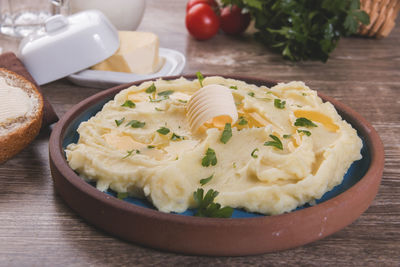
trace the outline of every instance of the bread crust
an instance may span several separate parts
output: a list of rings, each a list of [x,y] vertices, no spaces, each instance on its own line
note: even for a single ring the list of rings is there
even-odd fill
[[[0,67],[0,77],[4,77],[7,81],[12,83],[12,85],[20,88],[26,92],[30,95],[34,95],[38,100],[39,105],[35,113],[28,117],[24,117],[24,121],[21,126],[17,128],[12,130],[4,135],[0,135],[0,164],[4,162],[12,157],[18,153],[30,143],[35,139],[39,132],[41,127],[43,114],[43,97],[39,92],[37,87],[32,83],[20,75],[16,74],[16,73]]]

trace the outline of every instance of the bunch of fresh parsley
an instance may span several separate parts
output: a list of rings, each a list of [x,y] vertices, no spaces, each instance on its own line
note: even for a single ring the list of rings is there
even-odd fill
[[[348,36],[357,32],[360,23],[367,25],[369,24],[369,15],[360,9],[360,0],[222,0],[223,5],[235,4],[248,10],[255,21],[255,27],[258,31],[256,34],[256,38],[271,48],[281,53],[283,57],[293,61],[306,60],[319,60],[326,62],[330,54],[335,48],[340,38],[344,36]]]

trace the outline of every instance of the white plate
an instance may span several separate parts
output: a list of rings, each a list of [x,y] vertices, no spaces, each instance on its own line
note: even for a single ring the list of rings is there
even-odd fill
[[[120,84],[133,82],[139,80],[150,79],[165,76],[177,75],[181,74],[186,62],[185,56],[181,53],[175,50],[164,48],[159,48],[159,56],[164,59],[164,63],[158,72],[144,75],[129,73],[120,72],[104,71],[92,70],[88,69],[69,75],[68,78],[70,81],[78,85],[83,86],[101,88],[107,88],[115,86]]]

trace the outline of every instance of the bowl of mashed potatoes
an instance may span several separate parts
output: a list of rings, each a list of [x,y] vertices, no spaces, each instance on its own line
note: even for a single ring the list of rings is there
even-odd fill
[[[376,130],[358,114],[339,102],[314,91],[302,82],[279,83],[255,78],[210,76],[169,77],[115,87],[88,98],[71,109],[54,128],[50,141],[50,163],[56,189],[69,206],[94,225],[124,239],[156,248],[183,253],[209,255],[247,255],[290,248],[322,238],[348,225],[367,209],[377,192],[383,169],[383,148]],[[220,90],[229,97],[218,96],[216,90]],[[202,92],[198,98],[198,103],[193,103],[197,92]]]

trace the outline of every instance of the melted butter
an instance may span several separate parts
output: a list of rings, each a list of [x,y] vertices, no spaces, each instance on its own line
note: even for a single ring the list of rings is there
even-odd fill
[[[304,117],[312,121],[321,123],[322,124],[330,131],[335,132],[338,130],[339,130],[339,126],[335,124],[331,118],[319,112],[315,111],[300,110],[296,110],[295,112],[294,110],[294,114],[297,118],[302,117]]]
[[[8,85],[4,78],[0,78],[0,123],[6,123],[11,121],[17,118],[25,116],[32,108],[30,99],[26,92],[19,88]]]

